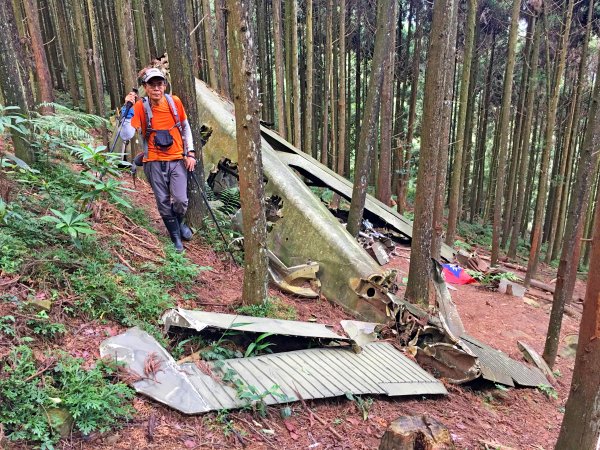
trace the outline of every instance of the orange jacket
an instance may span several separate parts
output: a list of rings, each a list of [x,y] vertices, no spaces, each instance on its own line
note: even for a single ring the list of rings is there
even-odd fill
[[[152,106],[152,128],[156,130],[170,130],[170,133],[173,138],[173,144],[167,151],[163,151],[157,148],[154,144],[154,138],[155,132],[151,132],[148,141],[148,157],[144,158],[144,162],[153,161],[169,161],[182,159],[184,152],[183,142],[181,134],[175,125],[175,120],[164,95],[158,106]],[[143,137],[145,134],[146,126],[146,117],[143,102],[140,100],[134,104],[134,114],[131,120],[131,126],[135,128],[141,128]],[[187,118],[182,102],[178,97],[173,95],[172,97],[178,112],[180,122],[184,122]]]

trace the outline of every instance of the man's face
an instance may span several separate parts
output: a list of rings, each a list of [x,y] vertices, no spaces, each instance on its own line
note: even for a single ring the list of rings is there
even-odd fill
[[[152,100],[157,101],[161,99],[164,94],[165,89],[166,85],[165,81],[161,78],[155,77],[146,82],[145,87],[148,97]]]

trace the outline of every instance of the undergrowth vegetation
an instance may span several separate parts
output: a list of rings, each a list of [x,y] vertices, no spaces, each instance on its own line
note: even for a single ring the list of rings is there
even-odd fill
[[[123,195],[127,190],[118,178],[120,172],[119,161],[102,146],[96,147],[87,127],[105,124],[102,119],[56,107],[56,116],[41,116],[26,120],[11,113],[0,115],[1,130],[17,126],[28,138],[40,157],[32,168],[16,157],[0,154],[0,187],[3,194],[0,205],[0,280],[6,288],[0,294],[0,422],[3,426],[0,430],[9,440],[34,443],[42,448],[51,448],[64,436],[77,432],[87,435],[121,425],[132,415],[132,390],[119,381],[115,367],[103,361],[82,360],[62,351],[66,333],[79,323],[114,323],[124,326],[139,326],[166,344],[159,325],[159,317],[164,310],[175,306],[174,291],[181,295],[191,295],[197,274],[206,268],[193,264],[183,256],[166,249],[149,262],[130,265],[118,256],[128,250],[120,233],[112,236],[99,232],[102,224],[125,219],[136,228],[148,227],[147,213],[132,207]],[[72,164],[79,164],[82,170],[72,170]]]

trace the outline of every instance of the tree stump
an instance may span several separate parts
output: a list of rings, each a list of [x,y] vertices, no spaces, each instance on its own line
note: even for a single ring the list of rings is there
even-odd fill
[[[392,422],[386,431],[380,443],[379,450],[454,450],[455,448],[449,432],[445,426],[433,418],[422,415],[423,416],[402,416]]]

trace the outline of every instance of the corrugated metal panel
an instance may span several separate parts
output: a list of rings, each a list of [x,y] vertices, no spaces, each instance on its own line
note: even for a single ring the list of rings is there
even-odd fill
[[[285,397],[270,395],[263,400],[268,404],[299,400],[298,394],[304,399],[311,399],[341,396],[348,392],[359,395],[376,394],[393,396],[406,395],[447,394],[444,385],[388,343],[379,342],[366,345],[361,353],[356,354],[347,347],[316,348],[254,357],[225,360],[221,363],[211,363],[211,374],[204,373],[193,363],[177,364],[172,357],[152,336],[137,328],[133,328],[124,333],[105,340],[100,347],[102,357],[109,356],[125,363],[127,368],[142,378],[133,385],[137,391],[186,414],[196,414],[214,410],[227,409],[245,406],[246,402],[240,399],[235,389],[224,383],[213,374],[219,373],[224,374],[229,368],[235,371],[234,377],[249,386],[254,386],[260,394],[277,386],[276,393],[285,395]],[[144,374],[146,362],[151,354],[160,361],[158,370],[153,374]]]
[[[463,335],[460,342],[473,352],[478,357],[480,364],[483,378],[510,386],[518,385],[535,387],[541,384],[550,384],[544,375],[538,368],[532,367],[510,358],[506,354],[487,345],[468,335]]]
[[[443,394],[447,391],[440,382],[398,351],[390,343],[380,342],[366,345],[361,353],[357,354],[346,348],[323,348],[302,350],[255,357],[226,360],[219,369],[213,365],[214,371],[223,373],[228,369],[234,370],[240,380],[249,385],[255,386],[263,392],[275,386],[291,401],[299,400],[298,394],[305,399],[316,399],[343,395],[347,392],[360,395],[365,394],[396,395]],[[270,404],[283,402],[280,398],[269,396],[264,401]]]

